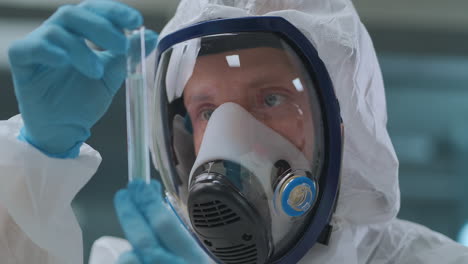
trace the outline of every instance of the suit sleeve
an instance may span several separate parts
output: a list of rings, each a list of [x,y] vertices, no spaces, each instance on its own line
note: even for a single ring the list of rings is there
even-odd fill
[[[16,116],[8,120],[0,121],[0,257],[7,263],[22,263],[55,264],[62,263],[83,264],[83,250],[81,229],[71,207],[71,201],[82,187],[86,184],[96,171],[101,161],[99,153],[85,144],[81,147],[79,157],[72,159],[57,159],[48,157],[27,143],[17,139],[22,123],[20,116]]]

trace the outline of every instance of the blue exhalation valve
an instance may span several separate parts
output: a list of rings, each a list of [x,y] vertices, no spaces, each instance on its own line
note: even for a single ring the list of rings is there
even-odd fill
[[[307,177],[303,176],[293,177],[287,180],[281,187],[280,193],[281,205],[283,210],[287,215],[292,216],[300,216],[307,212],[313,205],[317,197],[317,187],[315,181]]]

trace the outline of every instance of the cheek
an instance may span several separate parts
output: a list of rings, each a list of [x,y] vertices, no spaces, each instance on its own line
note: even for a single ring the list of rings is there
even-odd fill
[[[194,145],[195,155],[198,155],[199,150],[202,142],[203,136],[205,131],[206,125],[193,124],[193,135]]]
[[[313,122],[311,118],[310,113],[305,113],[301,117],[295,118],[289,118],[285,119],[277,120],[272,119],[264,122],[266,125],[288,140],[292,144],[300,150],[301,150],[307,159],[307,160],[312,161],[313,157],[315,140],[314,136]]]
[[[198,133],[194,133],[193,137],[194,143],[195,156],[196,155],[198,155],[199,150],[201,141],[200,137],[196,134]]]
[[[305,119],[303,131],[305,136],[304,140],[305,140],[304,150],[303,151],[306,156],[308,160],[312,162],[314,158],[315,146],[316,137],[314,127],[314,121],[310,111],[305,111],[304,114],[304,121]]]
[[[312,126],[308,126],[305,131],[306,136],[305,137],[305,144],[304,149],[303,151],[309,161],[311,162],[314,160],[315,144],[315,139],[316,141],[314,130]]]
[[[304,144],[304,125],[302,119],[284,119],[282,120],[275,120],[267,121],[265,124],[279,134],[285,138],[291,143],[303,152]]]

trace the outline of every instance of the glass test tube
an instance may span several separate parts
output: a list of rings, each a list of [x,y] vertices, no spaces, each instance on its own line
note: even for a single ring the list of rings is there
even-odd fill
[[[150,180],[148,137],[147,106],[146,72],[145,57],[145,40],[144,35],[145,29],[142,27],[133,31],[125,32],[129,40],[130,46],[127,58],[126,98],[127,137],[128,159],[128,171],[129,181],[136,179],[142,179],[148,184]]]

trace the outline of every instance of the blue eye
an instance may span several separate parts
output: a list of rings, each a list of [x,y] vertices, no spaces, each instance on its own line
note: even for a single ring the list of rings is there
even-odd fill
[[[278,94],[270,94],[264,97],[264,104],[269,107],[274,107],[279,105],[285,100],[285,96]]]
[[[212,109],[209,109],[205,110],[200,113],[201,117],[203,120],[208,121],[210,118],[213,112],[213,110]]]

